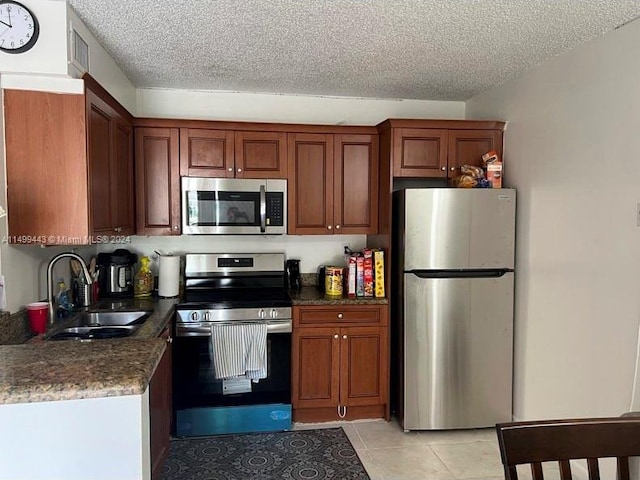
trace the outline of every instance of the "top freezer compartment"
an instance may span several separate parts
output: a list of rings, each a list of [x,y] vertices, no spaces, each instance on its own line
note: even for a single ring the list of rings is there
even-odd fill
[[[512,189],[470,189],[424,188],[422,189],[407,189],[401,192],[400,228],[404,228],[404,270],[421,269],[427,270],[432,269],[514,269],[515,215],[516,192]]]

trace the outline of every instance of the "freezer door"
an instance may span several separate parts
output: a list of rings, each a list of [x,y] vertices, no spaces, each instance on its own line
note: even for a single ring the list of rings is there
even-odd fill
[[[420,278],[413,274],[404,274],[404,384],[403,427],[408,430],[419,429],[445,429],[489,427],[512,419],[513,298],[513,272],[508,272],[497,278]]]
[[[402,221],[404,225],[404,270],[419,269],[453,269],[514,268],[515,216],[515,206],[516,194],[514,189],[433,189],[408,189],[404,191],[404,209]]]

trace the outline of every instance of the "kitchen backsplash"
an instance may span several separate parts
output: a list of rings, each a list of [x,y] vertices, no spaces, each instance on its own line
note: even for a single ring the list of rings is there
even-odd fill
[[[23,309],[13,314],[4,311],[0,313],[0,345],[4,345],[19,344],[23,343],[33,335],[30,330],[26,310]]]
[[[330,264],[337,264],[341,265],[344,261],[344,246],[348,245],[352,250],[361,250],[366,244],[366,235],[291,236],[287,235],[267,236],[229,236],[221,235],[213,236],[183,235],[178,237],[164,236],[133,236],[129,238],[129,242],[124,244],[107,244],[99,245],[98,252],[110,252],[118,248],[125,248],[141,256],[146,255],[152,259],[152,269],[157,275],[157,259],[154,259],[154,251],[177,254],[194,253],[241,253],[284,252],[288,258],[295,258],[300,259],[300,272],[305,273],[316,273],[319,265]]]

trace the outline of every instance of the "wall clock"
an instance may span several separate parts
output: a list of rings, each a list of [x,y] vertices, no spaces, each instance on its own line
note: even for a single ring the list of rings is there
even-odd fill
[[[34,14],[25,6],[13,0],[0,0],[0,51],[3,52],[17,54],[26,52],[36,44],[39,33],[39,24]]]

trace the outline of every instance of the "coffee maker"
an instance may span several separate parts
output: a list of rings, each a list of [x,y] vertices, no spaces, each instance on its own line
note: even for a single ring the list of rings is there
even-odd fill
[[[300,260],[298,259],[287,259],[286,262],[286,270],[288,282],[288,286],[290,290],[295,291],[299,291],[301,288]]]
[[[125,249],[118,249],[111,253],[99,253],[97,258],[98,278],[100,293],[102,297],[112,298],[117,297],[133,297],[134,291],[134,286],[133,282],[135,265],[137,261],[137,255]]]

